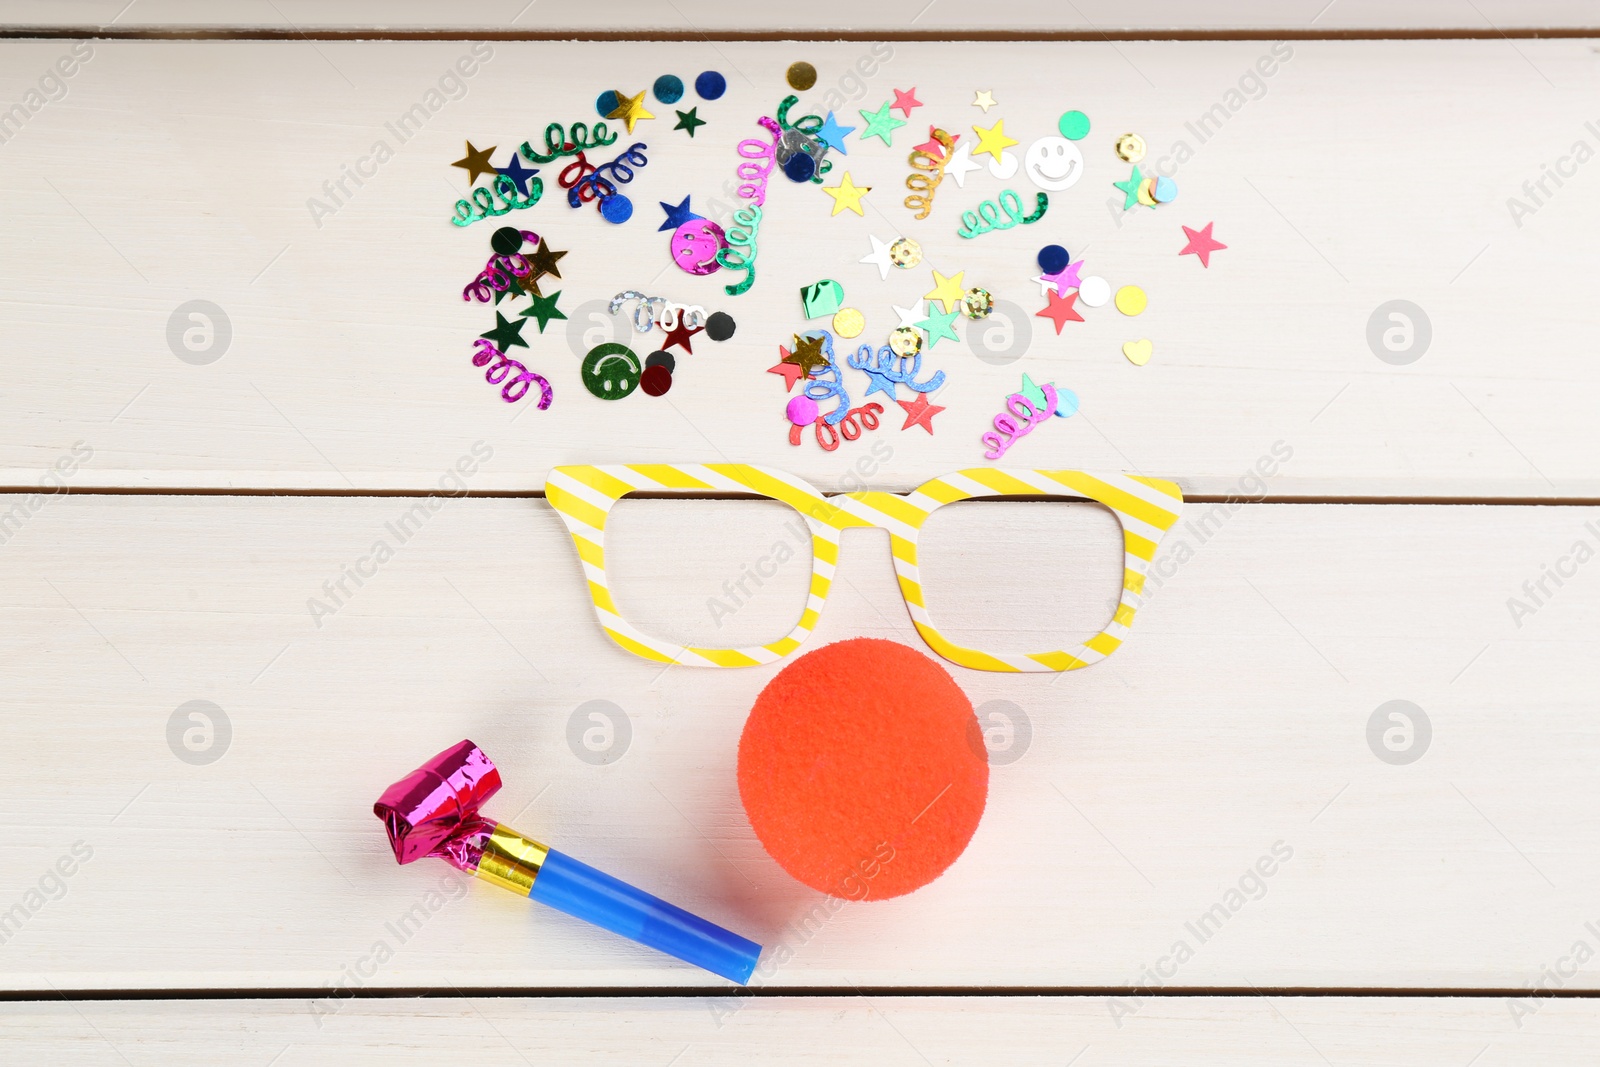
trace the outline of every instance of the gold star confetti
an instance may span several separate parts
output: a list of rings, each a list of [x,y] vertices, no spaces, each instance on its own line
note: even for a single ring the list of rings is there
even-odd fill
[[[936,270],[932,271],[935,282],[935,288],[924,295],[926,299],[941,301],[944,305],[946,314],[952,312],[965,296],[963,281],[964,270],[951,277],[944,276]]]
[[[635,123],[642,119],[653,119],[655,116],[644,108],[642,103],[646,92],[642,91],[633,97],[624,97],[619,91],[617,95],[619,102],[617,107],[607,114],[607,118],[625,120],[628,133],[633,134]]]
[[[834,198],[834,203],[831,215],[836,215],[847,208],[864,217],[864,213],[861,203],[862,198],[872,187],[858,186],[853,184],[850,174],[847,170],[843,176],[840,185],[835,187],[824,187],[824,191]]]
[[[808,337],[803,339],[798,335],[793,335],[794,350],[782,358],[782,362],[795,364],[801,367],[803,375],[809,378],[813,371],[830,365],[828,358],[821,350],[822,337]]]

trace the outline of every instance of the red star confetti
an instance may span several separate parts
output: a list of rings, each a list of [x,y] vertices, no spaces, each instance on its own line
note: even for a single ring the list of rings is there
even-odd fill
[[[1079,294],[1076,290],[1064,297],[1057,293],[1047,293],[1049,303],[1045,309],[1035,313],[1035,317],[1044,317],[1053,320],[1058,336],[1067,321],[1084,321],[1074,307]]]
[[[892,108],[901,110],[904,116],[908,119],[912,109],[922,104],[915,96],[916,88],[912,86],[910,90],[902,91],[897,89],[893,90],[895,98]]]
[[[692,354],[690,339],[694,334],[702,332],[703,327],[689,328],[685,321],[680,321],[678,326],[669,331],[661,346],[663,350],[673,345],[678,345],[686,353]]]
[[[906,430],[915,425],[921,425],[931,436],[934,432],[931,423],[932,416],[943,411],[944,407],[929,404],[926,393],[919,393],[914,401],[897,400],[898,404],[906,411],[907,417],[902,430]]]
[[[768,369],[767,373],[778,374],[784,377],[786,385],[786,392],[792,391],[795,385],[805,374],[804,369],[798,364],[790,361],[790,352],[780,345],[781,361]]]
[[[937,128],[930,124],[930,139],[926,142],[915,147],[915,151],[920,151],[936,159],[944,159],[944,147],[933,135]],[[950,134],[952,150],[960,138],[960,134]]]
[[[1212,252],[1229,247],[1214,240],[1211,233],[1215,222],[1209,222],[1200,230],[1195,230],[1185,226],[1181,226],[1188,238],[1188,244],[1180,251],[1179,255],[1192,254],[1199,258],[1203,267],[1209,267],[1209,257]]]

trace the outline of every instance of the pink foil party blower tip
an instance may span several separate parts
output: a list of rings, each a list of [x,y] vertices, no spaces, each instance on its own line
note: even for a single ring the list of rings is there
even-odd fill
[[[464,740],[437,755],[387,789],[374,806],[398,862],[404,865],[424,856],[436,856],[466,872],[742,984],[747,983],[759,958],[761,946],[546,846],[479,813],[480,808],[502,785],[499,772],[487,755],[470,740]]]

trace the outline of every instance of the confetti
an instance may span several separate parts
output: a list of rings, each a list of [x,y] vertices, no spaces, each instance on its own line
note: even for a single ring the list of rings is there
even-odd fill
[[[996,163],[1001,162],[1001,154],[1005,148],[1019,144],[1020,142],[1006,135],[1004,129],[1004,120],[998,120],[994,126],[988,129],[974,125],[970,127],[979,138],[978,146],[972,151],[974,155],[988,153]]]
[[[816,68],[809,62],[799,61],[790,65],[786,72],[786,80],[789,86],[797,91],[803,92],[809,90],[816,84],[817,76]]]
[[[519,151],[532,162],[547,164],[564,157],[574,157],[588,149],[608,146],[618,140],[618,135],[611,132],[604,122],[596,122],[592,130],[583,121],[572,124],[570,135],[560,123],[549,123],[544,132],[546,152],[542,154],[534,151],[529,141],[523,141]]]
[[[678,121],[674,128],[676,130],[685,130],[692,138],[697,127],[706,125],[706,122],[697,116],[697,107],[692,107],[687,111],[675,111]]]
[[[1035,317],[1044,317],[1052,320],[1058,336],[1067,321],[1084,321],[1074,307],[1078,294],[1074,292],[1063,296],[1058,292],[1049,294],[1047,307],[1035,313]]]
[[[848,151],[844,146],[844,139],[855,131],[857,127],[842,127],[837,123],[833,112],[829,111],[823,126],[816,132],[815,136],[829,147],[847,155]]]
[[[976,210],[962,212],[962,225],[957,231],[958,236],[969,239],[991,231],[1009,229],[1020,224],[1031,224],[1041,219],[1048,210],[1049,202],[1048,194],[1042,192],[1036,193],[1036,206],[1033,212],[1023,215],[1020,195],[1011,189],[1005,189],[999,194],[998,203],[990,200],[983,201]],[[1002,209],[1006,218],[1001,218]]]
[[[947,310],[946,312],[930,311],[928,317],[916,323],[917,327],[927,333],[929,348],[935,347],[940,338],[959,339],[952,325],[960,314],[960,310]]]
[[[675,103],[683,97],[684,87],[682,80],[676,76],[668,74],[658,77],[653,84],[652,90],[656,98],[660,103],[670,105]]]
[[[851,308],[842,308],[832,317],[832,328],[839,337],[852,338],[859,336],[865,328],[865,316],[859,309]]]
[[[587,353],[581,365],[581,378],[585,387],[592,395],[604,400],[616,400],[630,395],[638,386],[642,369],[636,354],[625,345],[615,342],[607,342],[596,346]]]
[[[543,184],[539,178],[531,179],[529,196],[519,200],[516,188],[511,179],[503,175],[497,175],[493,187],[479,187],[472,190],[471,202],[465,199],[458,200],[455,206],[455,214],[451,221],[456,226],[463,227],[488,218],[501,216],[513,210],[531,208],[542,198]],[[497,206],[495,202],[497,196],[502,206]]]
[[[876,111],[869,112],[861,108],[858,112],[867,124],[860,136],[861,141],[871,137],[878,137],[885,145],[892,146],[893,142],[892,136],[894,130],[907,124],[904,120],[896,119],[890,114],[891,104],[886,100]]]
[[[972,106],[981,108],[986,115],[988,110],[996,104],[991,91],[977,91]]]
[[[979,439],[988,446],[983,456],[991,461],[1000,459],[1016,440],[1032,431],[1036,424],[1049,417],[1053,412],[1058,399],[1054,386],[1048,383],[1040,388],[1044,398],[1043,405],[1037,406],[1021,392],[1011,394],[1006,401],[1007,412],[995,416],[993,420],[995,431],[985,432]]]
[[[1129,179],[1124,182],[1112,182],[1114,186],[1125,193],[1124,211],[1130,209],[1138,203],[1139,188],[1144,179],[1138,166],[1134,165]]]
[[[1054,274],[1064,269],[1070,261],[1070,254],[1065,247],[1055,244],[1042,246],[1036,257],[1041,270],[1048,274]]]
[[[533,296],[530,307],[520,312],[520,316],[536,318],[541,335],[543,333],[548,322],[552,320],[566,320],[567,316],[556,308],[556,300],[561,295],[558,291],[547,296]]]
[[[931,210],[936,189],[943,179],[944,171],[955,142],[945,131],[930,127],[930,141],[918,146],[909,156],[909,163],[917,171],[907,176],[904,186],[912,192],[903,200],[904,206],[916,212],[914,218],[925,219]]]
[[[987,290],[980,287],[967,289],[960,306],[961,313],[970,319],[977,320],[988,317],[993,312],[993,301],[992,294]]]
[[[1129,285],[1118,289],[1115,295],[1115,305],[1120,312],[1129,317],[1136,316],[1143,312],[1147,305],[1147,294],[1137,286]]]
[[[843,288],[836,280],[824,279],[801,288],[800,293],[803,315],[807,319],[831,315],[838,311],[843,305],[844,293]]]
[[[1212,252],[1225,249],[1228,247],[1212,237],[1214,223],[1208,222],[1201,230],[1195,230],[1186,226],[1182,227],[1188,239],[1186,246],[1180,251],[1180,255],[1191,254],[1197,256],[1204,267],[1209,267],[1209,259]]]
[[[935,284],[934,289],[923,295],[925,299],[943,302],[946,311],[953,311],[964,295],[963,281],[965,271],[959,272],[953,276],[942,275],[938,270],[932,271]]]
[[[1082,140],[1088,133],[1090,129],[1090,120],[1082,111],[1070,110],[1061,115],[1058,121],[1058,129],[1062,137],[1072,141]]]
[[[905,118],[909,119],[911,110],[922,105],[915,95],[916,89],[914,86],[912,89],[903,91],[898,89],[893,90],[895,98],[892,107],[901,111]]]
[[[1153,350],[1153,343],[1147,339],[1142,339],[1137,341],[1124,342],[1122,346],[1122,352],[1129,362],[1137,366],[1143,366],[1150,360]]]
[[[862,257],[859,262],[877,266],[880,273],[880,280],[886,280],[892,263],[892,255],[891,248],[900,245],[899,240],[892,246],[882,241],[874,235],[868,235],[873,249],[869,255]]]
[[[537,410],[548,410],[553,398],[553,391],[549,382],[542,376],[529,370],[520,362],[510,359],[487,339],[479,338],[475,343],[477,349],[472,357],[473,366],[482,367],[490,364],[491,360],[498,360],[485,372],[485,378],[490,384],[503,385],[501,396],[506,403],[515,403],[525,396],[532,385],[538,384],[541,394]],[[510,377],[513,369],[517,372],[515,377]]]
[[[704,71],[696,78],[695,87],[697,93],[703,100],[714,101],[720,98],[726,92],[726,80],[723,75],[715,71]]]
[[[845,209],[853,210],[859,216],[864,216],[861,200],[870,190],[871,186],[855,186],[851,180],[850,172],[846,171],[839,186],[823,188],[834,200],[831,215],[835,216]]]
[[[902,427],[902,431],[910,429],[914,425],[920,425],[931,436],[934,432],[931,422],[934,415],[946,409],[943,407],[930,404],[926,395],[919,393],[913,401],[898,400],[897,402],[907,414],[906,422]]]
[[[658,227],[658,231],[675,230],[693,220],[703,220],[704,217],[692,211],[689,206],[691,197],[687,195],[678,205],[672,205],[666,202],[658,202],[666,215],[666,220]]]
[[[495,146],[482,150],[476,149],[470,141],[466,141],[466,155],[451,165],[468,170],[469,174],[469,183],[475,183],[481,174],[498,174],[497,170],[490,161],[491,154],[496,150]]]
[[[923,256],[922,248],[918,242],[909,238],[899,238],[890,247],[890,260],[896,268],[907,269],[921,263]]]
[[[497,310],[495,328],[478,336],[494,343],[496,348],[506,350],[516,346],[531,347],[521,338],[521,331],[527,321],[509,321]]]
[[[1082,280],[1079,286],[1079,292],[1080,298],[1085,305],[1092,307],[1101,307],[1111,298],[1111,290],[1109,284],[1103,277],[1092,276]]]
[[[1115,151],[1119,158],[1128,163],[1136,163],[1144,158],[1147,149],[1144,139],[1137,134],[1127,133],[1120,136],[1115,143]]]

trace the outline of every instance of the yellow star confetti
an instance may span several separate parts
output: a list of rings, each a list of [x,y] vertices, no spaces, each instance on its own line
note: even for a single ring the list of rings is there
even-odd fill
[[[996,102],[993,97],[992,91],[977,91],[971,106],[980,107],[986,115],[989,108],[995,106]]]
[[[644,108],[643,101],[646,92],[642,91],[633,97],[625,97],[620,93],[616,93],[619,100],[617,107],[607,114],[607,118],[624,120],[629,134],[633,133],[636,122],[642,119],[653,119],[655,116]]]
[[[971,128],[979,138],[979,145],[971,152],[974,156],[988,152],[998,163],[1001,159],[1001,153],[1005,148],[1019,144],[1017,140],[1009,137],[1004,133],[1004,120],[998,120],[994,127],[987,129],[975,125]]]
[[[865,216],[860,200],[872,187],[856,186],[852,182],[850,173],[846,171],[843,176],[840,185],[835,187],[824,187],[824,191],[835,199],[831,215],[836,215],[847,208],[860,216]]]
[[[964,270],[951,277],[947,277],[935,270],[932,271],[935,282],[935,289],[925,294],[925,299],[942,301],[945,312],[950,313],[964,299]]]

